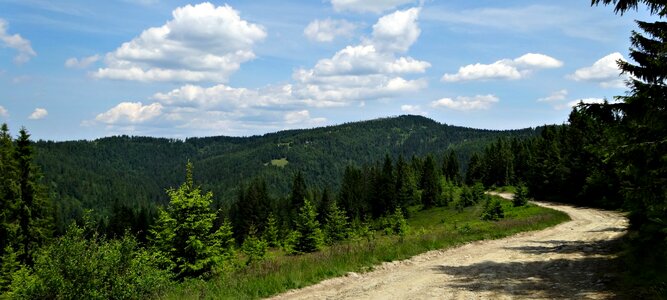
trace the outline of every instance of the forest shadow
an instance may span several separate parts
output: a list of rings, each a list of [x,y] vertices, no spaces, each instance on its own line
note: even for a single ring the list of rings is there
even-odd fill
[[[619,261],[615,255],[619,250],[619,239],[611,241],[577,242],[559,241],[544,241],[545,246],[529,247],[517,247],[507,248],[526,253],[541,255],[549,253],[579,253],[583,256],[570,259],[559,258],[539,261],[511,262],[502,263],[487,261],[465,266],[450,266],[442,265],[432,268],[436,272],[454,277],[445,283],[446,287],[481,292],[487,291],[512,296],[520,296],[530,298],[569,299],[582,299],[591,298],[591,294],[604,293],[604,298],[620,299],[618,289],[616,285]]]

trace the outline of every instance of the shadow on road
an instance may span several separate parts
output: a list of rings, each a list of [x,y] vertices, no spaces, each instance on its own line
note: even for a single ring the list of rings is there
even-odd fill
[[[614,293],[607,293],[614,290],[618,263],[615,255],[618,249],[619,239],[610,241],[588,242],[546,241],[540,242],[545,246],[506,248],[542,257],[548,253],[581,254],[571,259],[558,258],[535,261],[513,262],[501,263],[488,261],[466,266],[449,266],[443,265],[435,267],[434,271],[455,277],[447,281],[446,285],[451,288],[457,288],[481,292],[488,291],[511,296],[520,296],[530,298],[569,299],[585,299],[595,295],[604,294],[606,299],[612,297]]]

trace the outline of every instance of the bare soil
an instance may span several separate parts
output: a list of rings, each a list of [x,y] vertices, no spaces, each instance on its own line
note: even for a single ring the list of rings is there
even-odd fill
[[[474,242],[455,248],[427,252],[402,261],[386,263],[377,267],[371,272],[359,274],[350,272],[347,276],[326,280],[315,285],[278,295],[273,299],[605,299],[616,298],[613,283],[615,279],[614,246],[627,229],[628,221],[621,213],[552,203],[534,202],[539,205],[562,211],[570,215],[572,220],[541,231],[521,233],[507,238]],[[511,198],[511,194],[500,194],[506,198]]]

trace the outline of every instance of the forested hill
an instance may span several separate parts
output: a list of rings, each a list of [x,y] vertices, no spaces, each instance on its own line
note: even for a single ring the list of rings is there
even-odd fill
[[[42,169],[48,189],[62,213],[71,217],[86,208],[92,208],[102,214],[114,204],[141,206],[167,202],[165,188],[178,186],[182,182],[186,162],[190,160],[195,165],[195,179],[204,189],[213,191],[217,202],[234,199],[239,186],[253,178],[260,177],[265,180],[271,193],[277,196],[286,195],[294,173],[299,169],[310,186],[336,188],[346,165],[374,164],[388,154],[394,157],[402,154],[407,159],[414,155],[421,156],[431,152],[441,157],[447,149],[456,149],[464,168],[472,152],[481,150],[489,143],[502,136],[526,137],[536,135],[539,129],[527,129],[504,131],[482,130],[441,124],[422,116],[400,116],[305,130],[291,130],[250,137],[216,137],[177,139],[120,136],[103,138],[92,141],[74,141],[60,142],[40,141],[36,143],[37,162]]]

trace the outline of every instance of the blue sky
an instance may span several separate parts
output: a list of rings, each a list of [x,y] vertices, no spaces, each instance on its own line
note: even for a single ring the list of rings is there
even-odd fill
[[[177,137],[223,135],[244,136],[294,128],[306,128],[404,114],[421,114],[443,123],[479,128],[510,129],[565,122],[572,104],[578,101],[593,102],[625,93],[625,87],[614,61],[627,57],[630,30],[635,29],[633,19],[651,19],[645,11],[629,13],[622,17],[614,15],[610,7],[590,7],[588,0],[538,1],[417,1],[395,0],[252,1],[202,2],[151,0],[92,1],[0,0],[0,122],[7,122],[13,131],[24,125],[37,139],[61,140],[88,139],[119,134]]]

